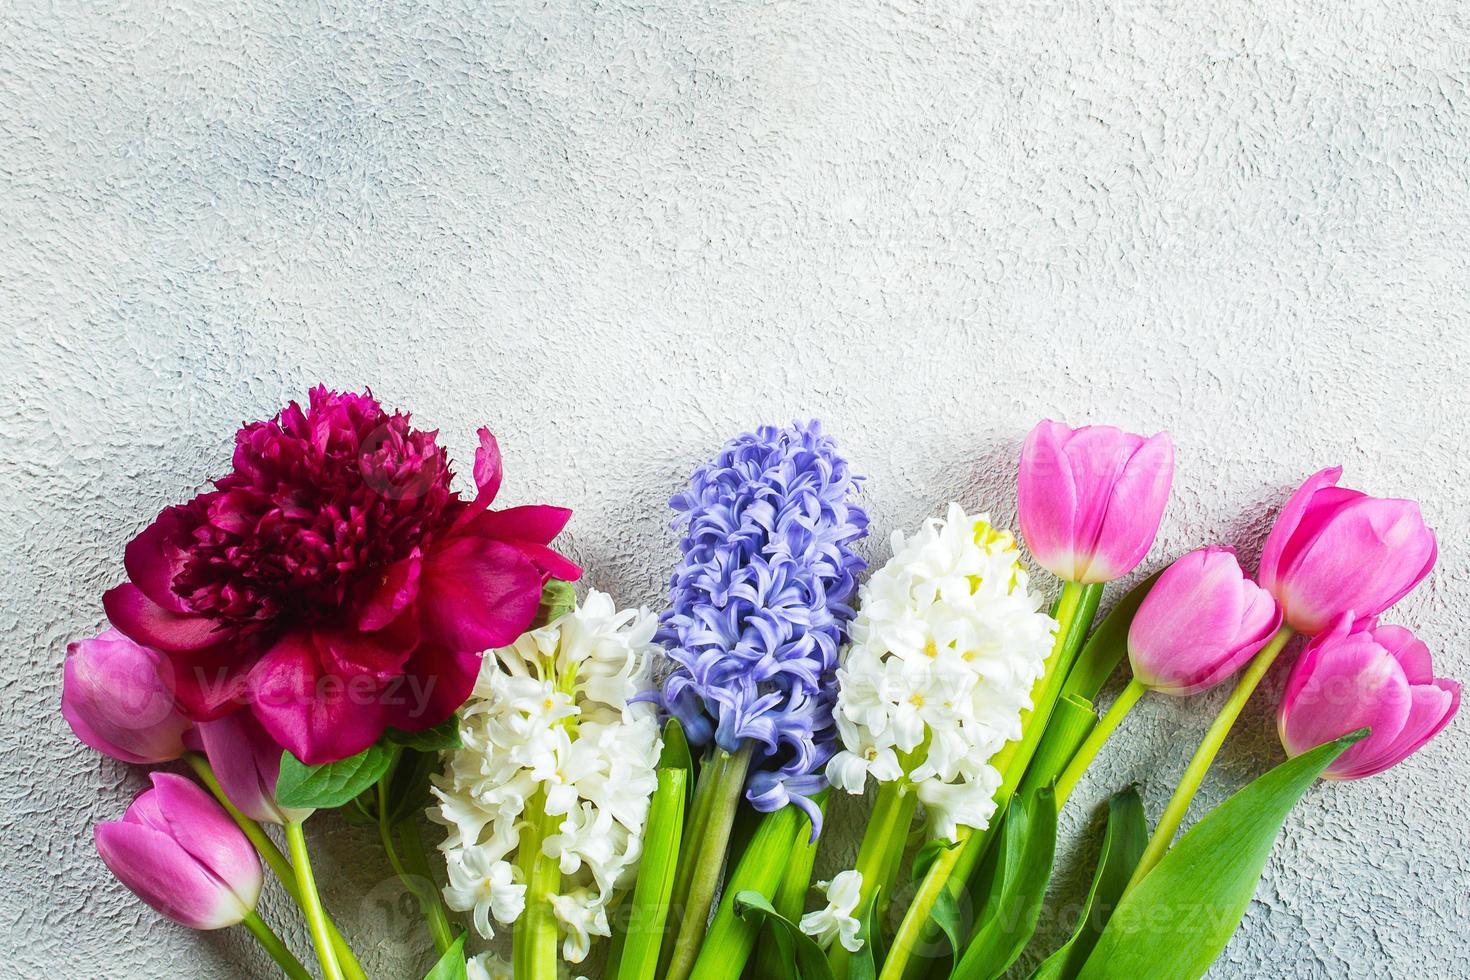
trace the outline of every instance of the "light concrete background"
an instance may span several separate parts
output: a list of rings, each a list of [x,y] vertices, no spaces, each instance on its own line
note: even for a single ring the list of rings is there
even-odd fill
[[[1252,564],[1274,509],[1312,469],[1341,461],[1353,487],[1419,498],[1443,545],[1439,569],[1388,617],[1421,631],[1446,675],[1469,676],[1463,622],[1470,595],[1466,388],[1470,388],[1470,11],[1455,2],[1197,2],[824,2],[381,3],[11,2],[0,11],[0,620],[2,631],[0,977],[269,976],[240,934],[190,935],[133,901],[94,858],[89,825],[120,814],[142,777],[75,744],[57,712],[63,644],[102,625],[99,593],[119,580],[124,541],[223,468],[237,424],[267,415],[317,381],[372,390],[441,434],[465,469],[476,424],[492,425],[507,453],[506,500],[572,505],[569,549],[622,601],[657,604],[674,552],[664,501],[689,469],[738,429],[812,413],[824,419],[868,481],[872,558],[885,559],[887,531],[915,524],[953,498],[1012,522],[1018,440],[1040,415],[1172,431],[1178,445],[1178,484],[1150,565],[1209,541],[1235,543]],[[1364,783],[1319,786],[1292,816],[1242,928],[1214,972],[1220,977],[1470,976],[1466,723],[1406,765]],[[1067,813],[1062,900],[1085,881],[1091,809],[1112,790],[1138,779],[1156,815],[1221,694],[1183,701],[1146,700]],[[369,837],[326,817],[313,825],[327,895],[378,976],[421,976],[423,949]],[[1211,804],[1280,757],[1266,703],[1251,708],[1201,797]],[[824,865],[851,861],[862,807],[840,807]]]

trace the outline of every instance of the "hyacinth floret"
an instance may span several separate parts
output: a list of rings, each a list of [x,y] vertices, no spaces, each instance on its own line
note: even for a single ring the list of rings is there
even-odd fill
[[[816,420],[784,427],[766,426],[732,439],[718,455],[693,473],[686,489],[670,499],[681,532],[681,558],[671,578],[671,606],[662,617],[658,638],[677,665],[663,687],[665,706],[680,720],[691,743],[736,752],[748,739],[755,748],[745,795],[757,809],[768,813],[793,801],[808,812],[819,830],[821,816],[808,797],[827,786],[823,769],[835,750],[836,733],[832,712],[837,690],[833,675],[854,612],[849,603],[865,563],[852,548],[867,533],[868,515],[852,501],[860,483]]]

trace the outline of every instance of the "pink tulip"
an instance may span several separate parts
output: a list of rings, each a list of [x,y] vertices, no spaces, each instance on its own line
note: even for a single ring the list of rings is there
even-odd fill
[[[179,923],[195,929],[217,929],[240,923],[255,907],[263,881],[260,861],[248,840],[219,805],[200,787],[181,776],[156,772],[150,775],[154,786],[137,797],[120,821],[99,823],[94,831],[96,845],[103,862],[124,884],[150,906]]]
[[[1438,550],[1433,532],[1424,525],[1418,505],[1411,501],[1371,497],[1358,491],[1336,486],[1342,468],[1334,467],[1315,473],[1292,495],[1272,529],[1263,548],[1258,579],[1277,599],[1292,630],[1314,635],[1324,630],[1348,609],[1356,611],[1356,626],[1363,626],[1402,598],[1430,572]]]
[[[1184,555],[1163,572],[1140,606],[1129,630],[1128,649],[1134,677],[1146,687],[1170,695],[1186,697],[1219,684],[1245,665],[1280,628],[1282,615],[1273,597],[1244,574],[1232,550],[1221,547],[1209,547]]]
[[[1018,497],[1020,527],[1027,544],[1038,563],[1066,582],[1101,583],[1125,576],[1142,560],[1154,541],[1171,486],[1173,471],[1173,447],[1167,433],[1161,432],[1148,439],[1107,426],[1092,426],[1073,430],[1060,423],[1044,420],[1031,430],[1023,444],[1019,470]]]
[[[281,824],[306,818],[312,811],[281,808],[275,800],[275,791],[283,749],[248,712],[241,711],[213,721],[199,723],[198,730],[203,749],[226,796],[242,812],[256,821]]]
[[[94,638],[70,643],[64,669],[61,712],[79,739],[91,747],[121,761],[137,764],[152,764],[178,759],[184,752],[183,738],[192,725],[176,708],[170,677],[171,669],[168,660],[156,650],[138,644],[111,628]]]
[[[1353,630],[1354,612],[1348,611],[1306,647],[1290,674],[1278,710],[1278,728],[1283,746],[1291,757],[1363,727],[1372,728],[1371,734],[1344,752],[1323,775],[1330,779],[1358,779],[1381,772],[1408,757],[1445,727],[1458,709],[1461,690],[1459,682],[1434,676],[1427,646],[1404,627],[1386,626]]]

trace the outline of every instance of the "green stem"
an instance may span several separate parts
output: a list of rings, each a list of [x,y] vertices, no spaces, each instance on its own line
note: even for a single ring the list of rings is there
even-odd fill
[[[242,922],[279,966],[290,980],[312,980],[311,975],[270,926],[260,919],[255,911],[247,912]]]
[[[400,825],[400,831],[408,858],[408,867],[416,881],[421,885],[418,895],[437,949],[441,956],[450,949],[456,938],[439,890],[433,878],[415,814],[405,819]]]
[[[533,815],[517,846],[526,890],[524,910],[515,925],[513,935],[513,975],[519,980],[558,980],[557,924],[550,900],[560,886],[560,869],[557,861],[542,854],[542,843],[560,824],[562,818],[545,814],[545,795],[539,790],[528,803],[525,812]]]
[[[1147,689],[1134,677],[1127,685],[1077,750],[1068,766],[1058,778],[1055,785],[1056,805],[1060,809],[1097,754],[1117,727],[1133,708]]]
[[[881,885],[883,897],[892,895],[893,885],[889,874],[895,879],[900,865],[917,799],[912,785],[905,776],[879,785],[872,813],[869,818],[854,867],[861,875],[860,895],[856,908],[863,910],[874,893]],[[839,943],[834,943],[827,954],[835,980],[843,980],[847,976],[851,954]],[[875,917],[881,922],[883,910],[879,910]]]
[[[676,934],[683,917],[683,913],[696,865],[695,857],[708,825],[716,782],[714,770],[717,759],[713,759],[701,764],[698,775],[695,779],[692,798],[689,808],[681,841],[673,887],[670,897],[669,923],[674,929]],[[666,968],[670,953],[666,949],[663,964]]]
[[[699,837],[692,841],[692,871],[682,905],[682,915],[668,970],[661,975],[666,980],[687,980],[698,954],[701,939],[705,931],[739,802],[741,798],[752,752],[748,742],[733,754],[717,748],[709,767],[701,773],[700,782],[711,780],[708,801],[708,813]]]
[[[302,899],[296,875],[289,861],[259,823],[247,816],[236,807],[224,791],[206,757],[198,753],[190,752],[185,755],[185,760],[250,841],[262,859],[277,877],[290,898],[298,907],[302,907]],[[368,980],[360,963],[332,920],[328,916],[327,923],[332,944],[347,980]]]
[[[1283,626],[1270,641],[1253,658],[1196,750],[1158,822],[1125,892],[1131,891],[1160,860],[1168,849],[1205,775],[1245,705],[1292,635],[1290,628]]]
[[[1002,774],[1002,783],[995,796],[997,807],[986,829],[976,833],[962,827],[957,837],[957,846],[942,853],[929,868],[894,937],[880,975],[880,980],[891,980],[918,975],[923,956],[914,951],[928,945],[936,929],[929,920],[941,889],[947,888],[957,899],[983,855],[1040,743],[1051,714],[1089,625],[1082,610],[1096,607],[1090,597],[1103,586],[1065,582],[1051,614],[1058,623],[1052,651],[1046,659],[1042,676],[1032,689],[1033,710],[1021,712],[1022,738],[1005,746],[990,762]]]
[[[302,825],[300,821],[290,821],[285,824],[285,834],[299,885],[302,909],[326,980],[346,980],[338,962],[311,867]]]

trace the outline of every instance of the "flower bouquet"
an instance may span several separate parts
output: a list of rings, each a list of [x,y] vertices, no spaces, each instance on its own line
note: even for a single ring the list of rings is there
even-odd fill
[[[126,581],[101,597],[111,628],[68,647],[61,710],[81,741],[128,764],[159,767],[121,819],[96,826],[98,855],[125,885],[161,913],[195,930],[244,925],[287,977],[353,980],[376,976],[323,904],[303,827],[312,817],[369,825],[435,947],[426,978],[552,980],[570,969],[616,980],[756,978],[1195,978],[1207,972],[1240,923],[1278,832],[1316,779],[1360,779],[1392,767],[1430,741],[1458,711],[1460,684],[1435,676],[1426,644],[1381,617],[1433,569],[1437,546],[1416,505],[1339,487],[1340,469],[1317,472],[1284,505],[1251,578],[1230,548],[1210,546],[1179,557],[1101,610],[1107,584],[1131,575],[1151,550],[1173,484],[1170,438],[1041,422],[1024,441],[1017,490],[1020,538],[954,503],[910,534],[895,530],[887,560],[863,582],[861,481],[817,422],[763,427],[730,440],[672,498],[680,547],[663,612],[621,607],[599,590],[574,591],[582,570],[552,547],[571,512],[540,505],[493,509],[503,476],[496,439],[480,429],[470,491],[462,496],[437,437],[364,395],[316,389],[272,418],[240,429],[230,470],[192,500],[166,509],[125,548]],[[1055,864],[1058,815],[1145,695],[1187,698],[1237,678],[1151,830],[1137,787],[1114,787],[1091,884],[1068,939],[1049,950],[1035,936]],[[1276,714],[1285,759],[1178,833],[1219,750],[1274,663],[1290,661]],[[267,869],[302,916],[312,951],[293,949],[258,911]],[[812,881],[833,820],[853,821],[858,853],[826,855],[832,878]],[[1058,581],[1048,610],[1032,562]],[[435,849],[425,847],[421,820],[442,830]]]

